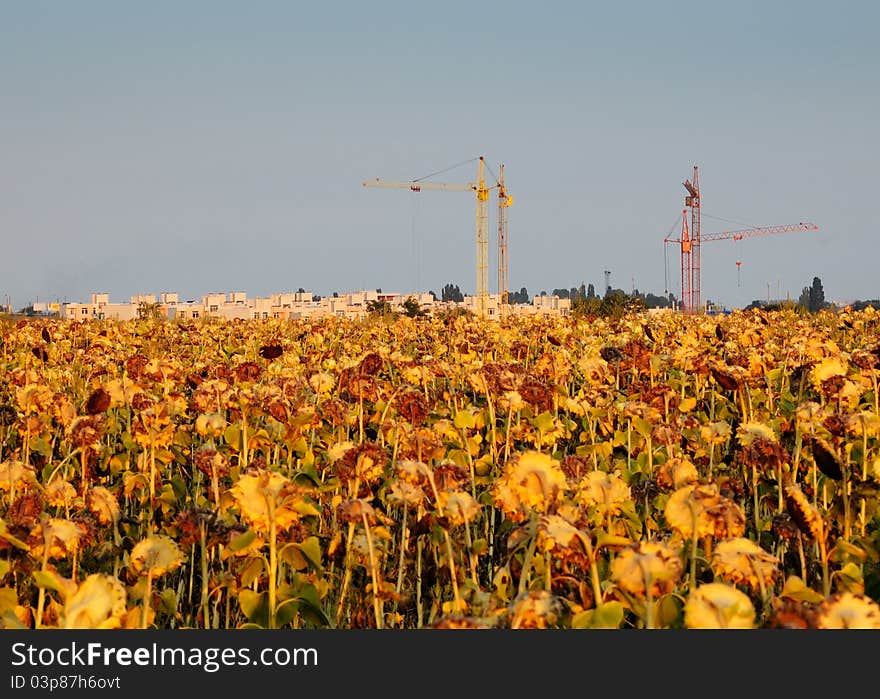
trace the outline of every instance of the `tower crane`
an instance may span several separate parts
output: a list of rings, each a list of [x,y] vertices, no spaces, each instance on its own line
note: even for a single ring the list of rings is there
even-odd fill
[[[688,193],[685,199],[685,205],[681,217],[682,224],[680,238],[665,237],[663,243],[678,243],[680,247],[681,273],[681,310],[686,313],[695,313],[701,309],[701,243],[722,240],[740,240],[774,234],[815,230],[819,229],[818,225],[808,222],[792,224],[756,227],[713,233],[705,235],[701,233],[701,200],[697,166],[695,164],[693,180],[686,180],[683,184]],[[690,209],[691,228],[688,227],[688,209]]]
[[[508,259],[508,249],[507,210],[513,203],[513,197],[507,193],[504,178],[504,167],[502,163],[499,168],[499,175],[497,189],[498,211],[497,221],[498,225],[498,277],[499,311],[502,315],[506,313],[509,300]]]
[[[396,181],[377,178],[362,183],[364,187],[393,188],[405,188],[417,193],[423,190],[438,191],[471,191],[475,193],[476,203],[476,224],[477,292],[478,314],[482,319],[488,316],[488,201],[490,191],[500,185],[486,186],[484,156],[479,156],[476,182],[456,183],[432,181],[425,178],[407,181]]]

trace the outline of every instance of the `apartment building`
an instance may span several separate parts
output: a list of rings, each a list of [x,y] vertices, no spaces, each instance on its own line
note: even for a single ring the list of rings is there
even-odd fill
[[[158,298],[152,294],[132,295],[128,303],[111,303],[108,293],[92,293],[90,303],[68,303],[63,305],[63,317],[69,320],[111,319],[128,321],[147,313],[185,321],[213,318],[228,320],[243,320],[296,319],[330,317],[357,319],[366,315],[373,303],[386,302],[392,310],[401,311],[409,298],[416,299],[422,312],[431,313],[449,307],[458,305],[475,313],[479,313],[479,299],[475,296],[466,296],[461,304],[437,301],[430,293],[406,294],[383,292],[379,290],[360,290],[319,298],[307,291],[275,293],[269,296],[250,298],[243,291],[207,293],[199,300],[181,301],[177,293],[164,292]],[[570,300],[552,296],[535,296],[531,304],[513,304],[506,310],[509,315],[569,315],[571,307]],[[501,318],[500,296],[496,294],[487,298],[487,314],[489,319]]]

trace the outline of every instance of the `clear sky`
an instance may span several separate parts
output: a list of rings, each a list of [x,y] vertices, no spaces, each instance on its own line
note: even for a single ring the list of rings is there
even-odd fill
[[[662,242],[683,206],[683,180],[700,166],[705,233],[743,227],[814,221],[822,230],[703,245],[703,297],[736,307],[757,298],[796,296],[819,275],[829,301],[880,297],[877,267],[880,76],[880,5],[873,2],[436,2],[303,3],[258,1],[45,2],[0,0],[0,300],[18,308],[35,300],[87,301],[91,291],[108,291],[115,302],[137,293],[179,292],[183,298],[239,289],[253,296],[304,288],[319,294],[378,287],[386,291],[440,290],[448,281],[475,292],[474,196],[467,193],[371,189],[360,186],[367,178],[414,179],[483,154],[495,173],[502,162],[514,205],[509,211],[509,286],[535,293],[587,283],[601,290],[607,268],[613,287],[679,294],[679,250]],[[490,207],[490,292],[496,291],[495,209]],[[437,178],[471,182],[477,170],[472,162]]]

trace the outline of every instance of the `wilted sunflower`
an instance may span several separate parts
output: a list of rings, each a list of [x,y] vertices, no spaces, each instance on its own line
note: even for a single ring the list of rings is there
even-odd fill
[[[548,512],[563,498],[566,480],[558,461],[546,454],[534,451],[527,451],[519,454],[507,464],[503,473],[494,485],[493,492],[495,503],[513,521],[522,521],[533,512],[541,513]]]
[[[75,552],[79,547],[81,540],[86,534],[86,528],[81,524],[68,519],[52,518],[46,518],[32,530],[28,540],[31,544],[31,551],[35,558],[40,558],[44,555],[45,547],[48,547],[48,558],[53,559],[62,559]]]
[[[522,593],[509,607],[511,629],[542,629],[558,627],[562,623],[565,610],[564,601],[545,590],[538,590]]]
[[[335,384],[335,379],[331,374],[324,372],[319,372],[312,375],[309,379],[309,384],[317,395],[326,395],[331,392]]]
[[[421,504],[425,501],[426,495],[422,488],[407,481],[403,480],[394,480],[390,485],[386,494],[386,500],[393,505],[412,508]]]
[[[119,627],[126,612],[126,590],[119,580],[109,575],[96,573],[88,576],[80,584],[74,593],[67,596],[62,614],[64,629],[111,629]]]
[[[824,601],[817,611],[817,627],[824,629],[880,629],[880,605],[864,595],[846,592],[836,594]]]
[[[89,490],[87,496],[87,501],[89,510],[94,513],[100,523],[105,525],[117,522],[120,517],[120,509],[115,496],[111,491],[102,486],[96,486]]]
[[[178,568],[183,560],[183,555],[176,542],[166,535],[152,535],[136,544],[130,553],[130,565],[135,572],[141,575],[149,575],[153,577],[158,577],[166,574]]]
[[[816,541],[824,541],[824,524],[821,514],[809,501],[807,497],[796,483],[790,482],[784,485],[784,496],[786,508],[789,514],[803,533]]]
[[[36,482],[33,468],[20,461],[13,460],[3,462],[0,466],[0,490],[18,489],[30,483]]]
[[[811,383],[817,391],[822,391],[829,380],[845,377],[847,373],[847,367],[840,357],[832,356],[824,359],[813,367],[810,374]]]
[[[604,517],[616,515],[621,512],[622,505],[631,499],[630,489],[618,474],[599,471],[590,471],[577,486],[576,497],[577,501],[589,508],[595,508],[596,512]]]
[[[721,583],[707,583],[700,586],[690,593],[684,608],[684,623],[688,629],[750,629],[755,627],[755,608],[746,594],[732,586]]]
[[[621,550],[611,563],[611,578],[620,589],[644,599],[649,589],[654,599],[673,590],[683,571],[681,558],[678,552],[667,544],[656,542],[637,542]]]
[[[719,542],[712,553],[712,569],[715,575],[735,584],[746,586],[753,590],[765,589],[770,586],[779,574],[779,560],[765,551],[753,541],[740,537],[735,537]]]
[[[227,426],[227,422],[223,413],[217,412],[211,413],[202,413],[196,418],[194,426],[195,430],[199,435],[214,438],[218,437],[223,433]]]
[[[460,525],[465,524],[471,521],[479,514],[481,507],[479,503],[467,492],[460,490],[442,490],[438,492],[438,505],[441,512],[449,521],[453,525]]]
[[[257,473],[242,476],[230,490],[238,506],[243,517],[256,532],[269,532],[273,517],[277,530],[284,530],[312,508],[306,504],[294,483],[280,473],[260,469]]]
[[[72,484],[60,477],[56,477],[45,487],[44,496],[47,504],[54,507],[65,507],[70,505],[76,497],[76,491]]]
[[[713,485],[690,485],[676,490],[668,499],[664,513],[668,524],[684,538],[712,536],[716,539],[741,536],[745,530],[745,516],[737,503],[719,494],[717,486]]]
[[[696,485],[699,481],[699,474],[695,466],[691,461],[681,458],[674,458],[666,461],[658,468],[656,478],[657,485],[662,488],[668,489],[672,488],[677,489],[690,485]]]

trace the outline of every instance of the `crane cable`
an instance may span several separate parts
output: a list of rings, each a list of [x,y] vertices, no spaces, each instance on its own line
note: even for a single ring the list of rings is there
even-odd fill
[[[753,228],[757,227],[752,224],[741,221],[716,216],[709,214],[705,212],[701,212],[701,216],[708,218],[738,225],[743,226],[747,228]]]
[[[411,180],[413,182],[418,182],[440,174],[442,174],[456,168],[470,163],[479,159],[477,158],[471,158],[471,159],[461,162],[441,170],[436,171],[422,177]]]

